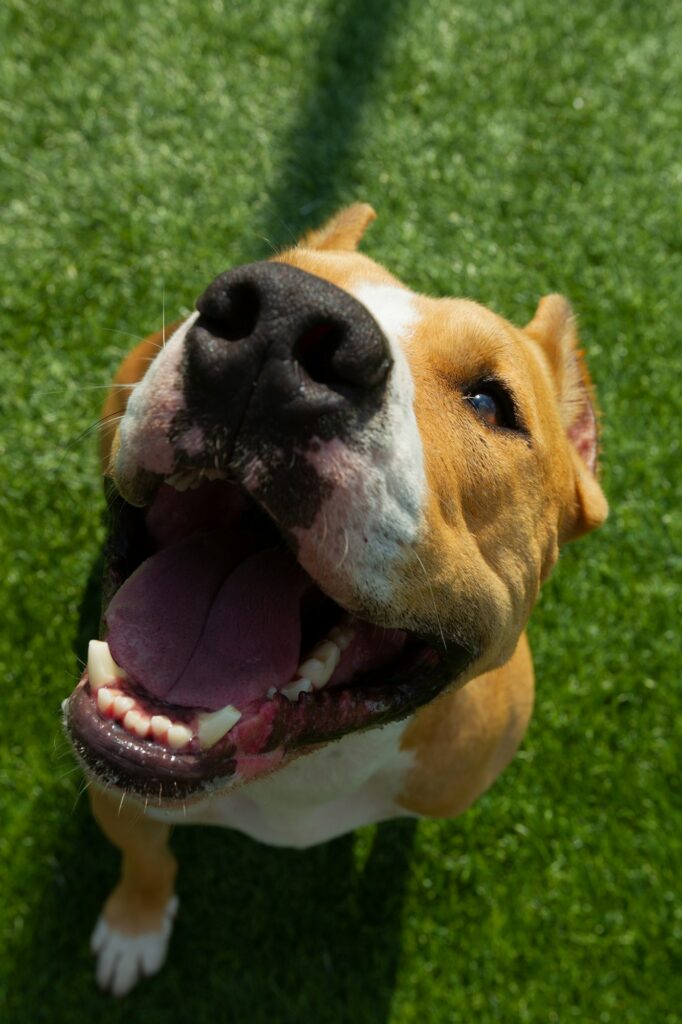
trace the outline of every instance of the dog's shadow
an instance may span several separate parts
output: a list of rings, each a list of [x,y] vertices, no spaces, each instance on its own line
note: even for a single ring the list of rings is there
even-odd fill
[[[167,964],[159,975],[143,982],[134,994],[119,1002],[99,994],[94,984],[94,961],[86,946],[95,917],[118,877],[119,857],[94,824],[83,798],[73,812],[66,806],[64,826],[52,835],[52,847],[42,853],[56,866],[52,873],[37,863],[34,884],[42,889],[41,901],[32,900],[34,914],[17,949],[12,969],[16,1006],[19,992],[23,1021],[41,1020],[48,1005],[52,1022],[89,1018],[93,1014],[108,1022],[122,1020],[152,1018],[163,1005],[166,1024],[192,1017],[197,1021],[303,1022],[369,1022],[379,1024],[389,1016],[401,945],[402,911],[415,835],[415,822],[405,820],[387,823],[306,851],[281,850],[265,847],[229,830],[192,827],[175,829],[172,845],[180,864],[178,887],[180,910]],[[78,657],[84,658],[88,639],[98,633],[100,562],[94,566],[83,602],[75,646]]]

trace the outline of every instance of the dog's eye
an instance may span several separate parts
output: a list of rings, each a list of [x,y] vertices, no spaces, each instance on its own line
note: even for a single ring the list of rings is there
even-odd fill
[[[519,426],[513,401],[508,392],[500,385],[495,382],[487,381],[468,390],[464,397],[480,419],[490,427],[501,427],[518,431]]]

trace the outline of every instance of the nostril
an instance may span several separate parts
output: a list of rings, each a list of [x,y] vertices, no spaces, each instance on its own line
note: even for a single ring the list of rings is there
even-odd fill
[[[238,341],[249,337],[255,330],[260,314],[261,298],[258,288],[248,281],[232,285],[215,299],[202,300],[198,305],[202,325],[214,336],[230,341]]]
[[[340,326],[334,323],[322,322],[306,328],[295,341],[293,349],[293,356],[313,381],[333,388],[336,385],[347,383],[334,365],[334,358],[343,340],[344,332]]]

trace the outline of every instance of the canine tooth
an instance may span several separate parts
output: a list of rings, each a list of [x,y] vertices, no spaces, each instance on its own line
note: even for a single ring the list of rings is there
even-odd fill
[[[122,719],[134,706],[135,702],[133,698],[123,695],[121,695],[116,697],[113,703],[113,708],[115,716]]]
[[[150,720],[150,726],[152,734],[157,741],[163,739],[172,725],[172,721],[165,715],[153,715]]]
[[[108,685],[121,678],[127,678],[125,671],[115,663],[111,655],[107,641],[91,640],[88,647],[88,675],[91,688],[96,691],[102,686]]]
[[[348,647],[356,632],[350,627],[335,627],[330,630],[328,635],[329,639],[335,643],[342,652]]]
[[[98,709],[102,714],[107,715],[113,706],[116,695],[109,688],[102,686],[97,691],[97,705]]]
[[[271,686],[266,692],[266,696],[268,700],[272,700],[278,692],[277,687]]]
[[[198,714],[198,733],[201,749],[208,749],[212,747],[229,732],[242,716],[240,711],[231,705],[227,705],[218,711]]]
[[[150,728],[150,720],[148,716],[135,709],[128,711],[123,720],[123,727],[130,732],[134,733],[141,738],[145,738],[149,734]]]
[[[192,738],[192,733],[189,728],[181,724],[174,724],[168,729],[167,738],[168,744],[174,749],[178,749],[188,744]]]
[[[301,678],[294,681],[279,691],[291,702],[296,702],[301,692],[311,692],[313,687],[310,678]]]
[[[191,470],[180,470],[166,478],[166,482],[179,491],[185,491],[193,486],[192,482],[196,474]]]

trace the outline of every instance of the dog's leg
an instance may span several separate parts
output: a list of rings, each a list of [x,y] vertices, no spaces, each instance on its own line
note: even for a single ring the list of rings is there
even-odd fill
[[[92,948],[98,958],[97,979],[100,986],[118,996],[126,994],[142,976],[153,974],[160,969],[165,959],[177,905],[174,887],[177,863],[168,848],[170,825],[150,819],[138,805],[128,804],[117,795],[92,786],[89,792],[93,813],[105,834],[123,853],[122,877],[105,904],[92,936]]]

